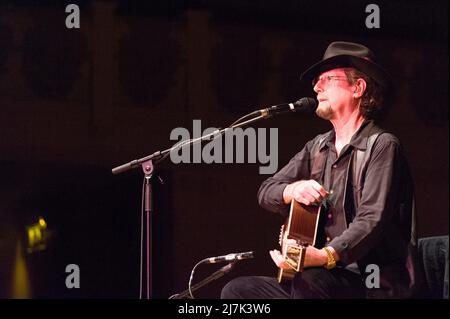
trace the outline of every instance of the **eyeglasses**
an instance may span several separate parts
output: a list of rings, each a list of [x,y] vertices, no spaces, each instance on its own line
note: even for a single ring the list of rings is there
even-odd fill
[[[323,84],[327,84],[333,79],[355,79],[354,77],[341,76],[333,75],[323,75],[319,77],[317,77],[312,80],[312,84],[313,88],[315,87],[317,83],[322,82]]]

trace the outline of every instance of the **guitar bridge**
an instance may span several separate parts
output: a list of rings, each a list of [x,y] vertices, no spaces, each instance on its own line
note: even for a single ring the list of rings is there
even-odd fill
[[[297,272],[299,272],[303,271],[303,267],[305,254],[306,246],[302,245],[288,245],[286,248],[285,260],[288,265],[294,270]]]

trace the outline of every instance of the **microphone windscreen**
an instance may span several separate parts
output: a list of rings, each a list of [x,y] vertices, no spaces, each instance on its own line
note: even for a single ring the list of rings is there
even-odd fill
[[[295,112],[314,113],[318,105],[317,100],[313,98],[307,97],[305,97],[300,99],[294,103],[295,108]]]

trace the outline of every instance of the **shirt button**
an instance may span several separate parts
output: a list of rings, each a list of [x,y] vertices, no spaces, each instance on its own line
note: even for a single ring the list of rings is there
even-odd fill
[[[333,192],[335,191],[331,190],[329,192],[330,195],[334,193]]]
[[[326,237],[326,241],[329,242],[330,242],[331,238],[330,237]]]
[[[333,166],[332,164],[332,168],[337,168],[337,165],[335,163]]]
[[[332,214],[330,214],[332,213],[328,214],[328,219],[331,219],[332,218]]]

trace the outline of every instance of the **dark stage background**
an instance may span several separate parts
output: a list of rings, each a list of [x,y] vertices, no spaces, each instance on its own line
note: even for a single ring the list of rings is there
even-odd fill
[[[139,232],[142,171],[135,170],[113,177],[110,168],[170,146],[169,134],[175,127],[185,127],[192,133],[192,119],[202,119],[202,127],[223,127],[244,114],[264,106],[293,101],[303,96],[313,96],[312,88],[299,82],[299,73],[320,59],[327,45],[334,40],[359,41],[372,48],[396,80],[397,90],[389,118],[382,123],[402,140],[415,178],[417,193],[419,237],[448,234],[448,1],[375,1],[381,11],[381,28],[368,30],[365,25],[367,1],[252,1],[248,0],[194,1],[169,0],[147,1],[75,1],[2,1],[0,5],[0,184],[0,297],[59,298],[137,298],[139,289]],[[232,273],[195,293],[200,298],[218,298],[222,285],[235,276],[250,274],[276,275],[268,251],[277,246],[280,217],[258,208],[256,193],[261,182],[269,176],[259,175],[258,164],[172,164],[169,159],[156,168],[165,184],[154,183],[155,205],[153,236],[154,296],[163,299],[186,288],[191,269],[201,258],[254,249],[257,258],[240,262]],[[257,127],[275,127],[279,129],[279,169],[301,148],[306,141],[331,127],[326,121],[292,114],[258,123]],[[36,222],[43,216],[51,233],[43,250],[27,252],[26,226]],[[68,29],[65,25],[67,3],[79,4],[81,14],[80,29]],[[67,289],[65,267],[69,264],[78,264],[81,273],[80,288]],[[199,266],[194,282],[218,269],[216,265]]]

